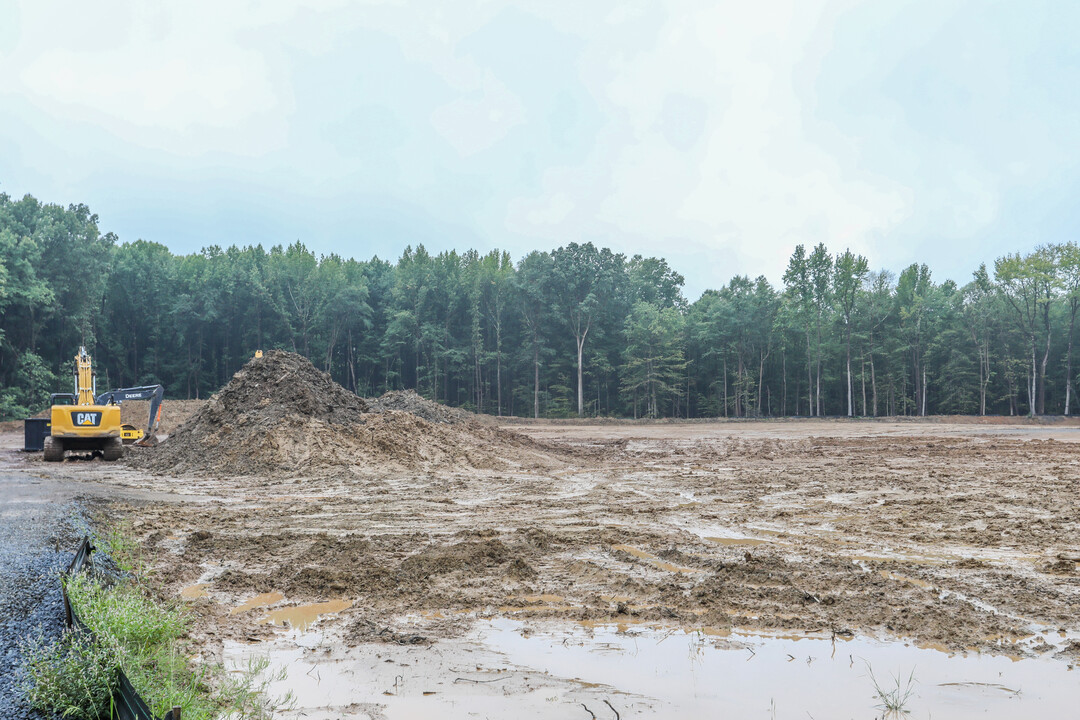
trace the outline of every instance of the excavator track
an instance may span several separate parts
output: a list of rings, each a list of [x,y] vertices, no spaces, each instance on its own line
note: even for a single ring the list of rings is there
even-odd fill
[[[43,452],[43,459],[47,462],[59,462],[63,460],[64,452],[64,448],[62,440],[58,440],[52,437],[46,437],[44,441]]]
[[[121,438],[117,437],[108,439],[103,448],[102,453],[103,460],[108,461],[115,461],[120,459],[123,454],[123,444]]]

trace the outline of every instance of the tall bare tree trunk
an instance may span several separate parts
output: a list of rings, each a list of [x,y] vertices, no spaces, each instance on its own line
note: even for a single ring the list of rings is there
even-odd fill
[[[1050,301],[1053,296],[1047,287],[1045,301],[1042,305],[1043,319],[1043,326],[1045,331],[1046,339],[1044,354],[1040,366],[1040,372],[1038,378],[1038,384],[1037,411],[1039,415],[1046,414],[1046,409],[1045,405],[1047,380],[1046,376],[1051,344],[1052,328],[1050,318]]]
[[[737,377],[734,400],[734,415],[736,418],[743,417],[743,399],[744,389],[743,385],[744,367],[741,352],[738,356]]]
[[[862,405],[862,416],[867,417],[867,406],[866,383],[866,366],[865,357],[861,355],[860,358],[860,373],[861,383]]]
[[[822,363],[821,356],[821,310],[820,307],[817,322],[816,347],[816,413],[819,418],[822,414],[821,393],[821,367]]]
[[[787,413],[787,386],[786,363],[786,350],[782,354],[783,380],[783,395],[781,415],[786,417]]]
[[[534,341],[534,418],[539,418],[539,371],[538,348],[538,344]]]
[[[850,330],[848,333],[846,365],[847,375],[847,414],[849,418],[854,416],[853,388],[851,370]]]
[[[728,374],[727,361],[725,357],[724,364],[723,391],[724,417],[727,418],[728,416]]]
[[[874,417],[878,417],[878,400],[875,369],[873,354],[871,351],[870,356],[871,382],[872,404],[872,413]]]
[[[921,398],[920,387],[920,368],[917,347],[912,347],[913,373],[914,409],[913,414],[919,414],[919,407]],[[906,386],[905,388],[905,399],[906,397]]]
[[[1050,350],[1051,339],[1051,335],[1048,327],[1044,355],[1041,362],[1041,370],[1039,378],[1038,405],[1038,412],[1040,415],[1045,414],[1046,380],[1046,374]]]
[[[1064,414],[1066,416],[1070,416],[1071,388],[1072,384],[1071,361],[1075,320],[1077,308],[1077,299],[1071,300],[1071,309],[1068,344],[1067,349],[1066,372],[1066,388]]]
[[[496,326],[497,360],[497,372],[496,376],[497,390],[497,408],[498,416],[502,416],[502,401],[501,366],[501,321]]]
[[[986,412],[986,399],[987,391],[990,380],[990,366],[989,343],[989,334],[984,340],[983,364],[984,362],[984,375],[981,388],[981,414],[985,416]]]
[[[819,353],[816,364],[816,388],[815,392],[816,398],[816,415],[820,417],[822,414],[821,389],[821,369],[820,346],[819,348]]]
[[[1029,416],[1034,417],[1036,413],[1036,379],[1037,371],[1036,358],[1037,350],[1035,337],[1033,332],[1031,339],[1032,341],[1032,351],[1030,372],[1030,376],[1028,385],[1029,405]]]
[[[348,341],[348,355],[349,377],[353,392],[359,394],[357,383],[355,363],[355,356],[352,338],[351,327],[348,332],[347,343]]]
[[[1035,332],[1031,332],[1031,364],[1027,369],[1027,414],[1029,418],[1034,418],[1036,406],[1035,385],[1035,380],[1038,370],[1036,363],[1036,354],[1038,351],[1036,347]]]
[[[760,359],[759,368],[759,380],[757,390],[757,416],[762,417],[762,392],[764,375],[763,373],[764,363],[772,352],[770,347],[770,351],[759,355]]]
[[[577,379],[578,385],[577,389],[578,411],[578,418],[583,417],[583,348],[586,337],[588,333],[588,327],[584,332],[577,336]]]
[[[987,384],[985,381],[981,383],[980,410],[980,415],[985,417],[986,413],[986,394]]]
[[[921,390],[922,394],[921,403],[921,410],[920,414],[925,417],[927,413],[926,411],[927,399],[927,384],[925,364],[923,364],[922,375]]]

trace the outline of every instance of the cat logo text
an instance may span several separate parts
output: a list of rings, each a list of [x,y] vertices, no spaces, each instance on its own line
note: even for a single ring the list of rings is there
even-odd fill
[[[96,427],[100,425],[102,416],[102,412],[87,412],[72,412],[72,416],[73,424],[77,427]]]

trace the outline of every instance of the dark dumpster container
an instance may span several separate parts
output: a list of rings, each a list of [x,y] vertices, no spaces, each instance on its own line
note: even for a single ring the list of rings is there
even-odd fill
[[[51,431],[51,420],[47,418],[26,418],[24,421],[24,451],[30,452],[43,450],[45,438],[48,437]]]

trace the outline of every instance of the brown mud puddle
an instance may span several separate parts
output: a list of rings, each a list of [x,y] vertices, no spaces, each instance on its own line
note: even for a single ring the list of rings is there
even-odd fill
[[[184,599],[191,600],[207,597],[207,590],[213,583],[199,583],[182,588],[179,595]]]
[[[589,628],[495,620],[479,623],[464,636],[421,649],[382,644],[364,644],[347,648],[334,642],[334,631],[308,634],[262,646],[226,643],[225,662],[240,667],[253,655],[269,654],[272,666],[286,668],[287,678],[270,686],[270,694],[295,693],[295,716],[318,720],[347,716],[387,719],[501,717],[562,718],[584,715],[583,705],[599,717],[731,717],[879,717],[881,709],[874,682],[883,690],[912,687],[903,717],[997,720],[1020,717],[1069,717],[1080,700],[1080,684],[1064,663],[1042,658],[1014,662],[1002,656],[941,652],[902,642],[882,642],[861,637],[843,639],[816,633],[757,634],[690,631],[675,627],[597,625]]]
[[[275,592],[264,593],[257,595],[238,606],[230,610],[229,615],[235,615],[244,613],[250,610],[269,606],[280,602],[285,599],[283,593]]]
[[[302,631],[306,630],[318,620],[321,616],[338,613],[352,606],[352,601],[342,599],[310,604],[287,607],[272,611],[258,623],[279,626],[287,626]]]

